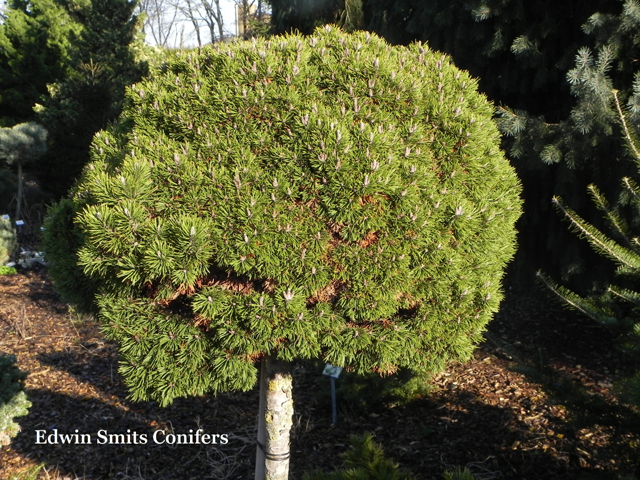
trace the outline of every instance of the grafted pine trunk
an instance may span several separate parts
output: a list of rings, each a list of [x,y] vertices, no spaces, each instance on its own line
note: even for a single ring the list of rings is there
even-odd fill
[[[256,461],[255,480],[288,480],[290,450],[290,434],[292,426],[293,409],[291,365],[287,362],[278,361],[270,356],[262,360],[260,384],[260,397],[258,425],[258,443]]]

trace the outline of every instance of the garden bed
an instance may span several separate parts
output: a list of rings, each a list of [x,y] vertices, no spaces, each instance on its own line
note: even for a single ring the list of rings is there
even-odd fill
[[[478,479],[609,479],[636,471],[638,430],[636,414],[616,399],[611,390],[617,374],[626,367],[624,358],[613,349],[613,336],[586,320],[549,303],[539,291],[509,289],[501,310],[487,332],[488,340],[477,349],[471,362],[453,365],[434,378],[435,392],[406,404],[364,408],[339,401],[338,425],[332,426],[330,407],[317,391],[330,386],[315,363],[298,363],[295,371],[296,413],[292,438],[291,479],[300,479],[303,472],[319,468],[332,471],[349,444],[350,435],[370,431],[393,459],[422,479],[441,479],[443,470],[453,465],[467,465]],[[118,372],[117,348],[102,338],[97,322],[74,314],[55,295],[44,268],[16,275],[0,277],[0,351],[17,355],[19,368],[30,372],[25,388],[32,405],[30,415],[17,419],[23,430],[9,447],[0,449],[0,479],[11,479],[30,466],[43,464],[39,478],[46,479],[242,479],[253,478],[257,403],[257,391],[179,400],[166,409],[152,402],[130,402]],[[209,434],[227,434],[228,444],[188,445],[155,444],[153,435],[162,440],[170,433],[188,433],[200,429]],[[70,435],[76,431],[91,434],[92,444],[37,444],[36,430]],[[98,444],[98,432],[147,435],[147,444],[135,443],[130,435],[128,444]]]

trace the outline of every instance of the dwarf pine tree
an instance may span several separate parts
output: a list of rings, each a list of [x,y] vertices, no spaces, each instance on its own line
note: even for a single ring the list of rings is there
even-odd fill
[[[370,33],[347,34],[328,26],[307,37],[297,35],[211,46],[197,52],[176,53],[155,76],[130,88],[122,117],[113,127],[95,136],[91,160],[73,194],[83,244],[77,255],[86,275],[98,282],[96,302],[106,335],[120,344],[121,372],[134,400],[153,399],[165,406],[178,397],[252,388],[257,381],[257,362],[268,360],[262,379],[270,378],[268,397],[263,397],[270,434],[266,435],[267,469],[280,467],[276,479],[286,475],[289,429],[292,411],[289,361],[316,358],[360,372],[393,373],[403,367],[422,373],[442,368],[447,360],[467,360],[501,299],[500,278],[515,249],[514,224],[521,211],[519,180],[499,149],[499,132],[491,119],[493,107],[477,90],[476,81],[453,65],[448,57],[419,44],[395,48]]]

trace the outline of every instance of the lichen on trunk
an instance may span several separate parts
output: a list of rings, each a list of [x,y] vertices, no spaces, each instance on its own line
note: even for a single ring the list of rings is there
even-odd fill
[[[258,445],[256,459],[256,480],[286,480],[288,476],[290,455],[290,433],[292,426],[293,411],[292,380],[291,367],[290,363],[279,361],[271,357],[266,357],[262,362],[260,390],[260,410],[258,422]]]

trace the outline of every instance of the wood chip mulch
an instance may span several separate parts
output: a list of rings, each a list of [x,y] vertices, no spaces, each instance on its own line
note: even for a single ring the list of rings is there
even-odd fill
[[[332,427],[330,408],[317,393],[320,375],[316,364],[300,363],[295,370],[296,411],[292,439],[291,479],[301,479],[303,472],[318,469],[330,471],[337,467],[353,433],[373,432],[388,456],[423,480],[442,479],[442,472],[454,465],[467,466],[479,480],[504,479],[532,480],[613,479],[638,472],[640,429],[637,413],[614,396],[614,385],[628,366],[627,360],[613,348],[614,336],[583,318],[561,309],[536,290],[508,290],[501,309],[470,363],[452,365],[433,378],[434,392],[406,404],[366,408],[356,407],[339,400],[339,423]],[[23,430],[8,447],[0,448],[0,479],[11,480],[30,466],[44,464],[38,479],[118,479],[122,480],[253,479],[257,392],[183,399],[164,409],[153,402],[130,402],[118,372],[117,346],[104,340],[95,321],[74,315],[58,300],[44,269],[0,278],[0,352],[16,354],[20,368],[29,372],[25,390],[32,404],[29,415],[18,419]],[[158,445],[151,441],[154,432],[184,434],[201,428],[209,434],[228,434],[229,443],[212,445]],[[92,434],[92,444],[36,444],[36,430],[69,434],[76,432]],[[97,433],[102,430],[114,434],[147,434],[147,445],[133,443],[97,445]]]

